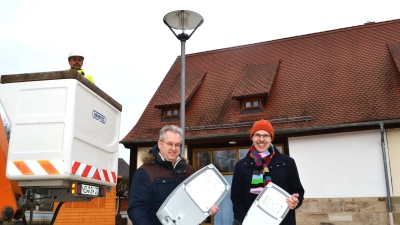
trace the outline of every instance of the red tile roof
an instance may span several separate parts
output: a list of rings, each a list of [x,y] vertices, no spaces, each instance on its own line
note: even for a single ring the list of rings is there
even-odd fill
[[[248,133],[253,122],[262,118],[273,120],[275,131],[290,129],[336,125],[360,122],[396,119],[400,118],[400,49],[400,20],[392,20],[300,36],[229,48],[186,55],[186,64],[187,74],[207,74],[199,87],[186,106],[186,139],[197,137],[227,136],[239,133]],[[178,57],[151,100],[137,123],[121,142],[125,143],[136,142],[144,142],[158,138],[158,132],[163,125],[172,123],[179,126],[179,121],[169,122],[161,122],[161,110],[155,107],[180,74],[180,58]],[[243,81],[243,77],[250,65],[267,65],[276,62],[280,62],[270,90],[264,111],[256,114],[241,114],[239,101],[231,98],[238,93],[245,95],[244,91],[261,87],[265,88],[266,84],[256,79]]]
[[[159,108],[166,107],[180,104],[180,88],[181,83],[180,74],[178,74],[173,83],[170,87],[169,90],[164,93],[156,103],[154,107]],[[195,92],[200,85],[206,73],[205,72],[202,72],[198,73],[193,73],[185,74],[185,101],[186,103]]]
[[[232,94],[232,98],[236,99],[242,97],[247,97],[265,95],[269,93],[273,83],[279,63],[279,61],[273,63],[257,65],[252,65],[248,66],[244,75],[239,83],[237,89],[236,87]]]
[[[400,44],[388,44],[388,47],[392,55],[393,59],[395,62],[399,71],[400,71]]]

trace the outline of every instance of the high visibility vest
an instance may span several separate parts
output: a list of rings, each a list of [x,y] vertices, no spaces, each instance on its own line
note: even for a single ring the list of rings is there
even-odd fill
[[[85,73],[83,69],[78,69],[80,70],[75,70],[78,72],[82,75],[88,80],[92,83],[94,84],[94,78],[93,80],[92,76],[88,75],[85,75]]]

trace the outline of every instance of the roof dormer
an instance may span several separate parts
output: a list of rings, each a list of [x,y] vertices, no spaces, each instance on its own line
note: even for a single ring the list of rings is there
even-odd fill
[[[232,93],[231,97],[236,100],[240,101],[241,109],[241,113],[247,113],[262,112],[266,104],[266,100],[270,92],[280,62],[276,60],[276,62],[264,64],[252,65],[248,65],[239,83]]]
[[[400,44],[387,44],[387,45],[389,49],[393,59],[396,65],[399,72],[400,72]]]
[[[180,116],[180,110],[181,94],[181,90],[180,86],[181,82],[180,76],[177,76],[172,84],[166,92],[162,95],[154,106],[156,108],[163,110],[162,119],[178,119]],[[207,72],[199,72],[197,73],[187,73],[185,76],[186,80],[185,81],[185,106],[189,101],[196,91],[202,82]]]

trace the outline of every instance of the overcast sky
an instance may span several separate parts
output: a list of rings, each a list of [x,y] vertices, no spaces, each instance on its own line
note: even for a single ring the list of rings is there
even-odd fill
[[[123,105],[120,139],[124,137],[136,123],[153,95],[175,60],[181,53],[180,43],[163,22],[164,15],[171,11],[184,9],[194,11],[202,15],[205,22],[186,43],[186,53],[188,54],[261,42],[360,25],[370,21],[381,22],[400,18],[400,0],[381,0],[377,1],[365,0],[277,0],[273,1],[265,0],[204,0],[200,1],[190,0],[124,0],[105,1],[63,0],[0,0],[0,75],[63,70],[68,68],[67,56],[71,49],[82,50],[86,54],[83,68],[87,74],[92,75],[97,86]],[[120,156],[129,163],[129,150],[120,145]],[[6,117],[4,111],[0,109],[2,117]]]

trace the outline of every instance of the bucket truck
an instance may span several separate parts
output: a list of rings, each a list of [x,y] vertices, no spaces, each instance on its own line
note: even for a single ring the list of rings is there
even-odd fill
[[[0,193],[1,199],[0,209],[2,213],[0,220],[7,221],[23,218],[25,208],[33,203],[37,205],[60,202],[59,207],[65,202],[80,202],[89,201],[96,197],[104,197],[117,182],[119,131],[122,106],[115,100],[74,70],[8,75],[2,75],[0,85],[0,100],[11,125],[11,134],[9,144],[5,136],[4,128],[2,123],[0,130]],[[52,221],[53,223],[60,208],[56,208]]]

